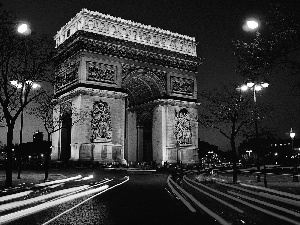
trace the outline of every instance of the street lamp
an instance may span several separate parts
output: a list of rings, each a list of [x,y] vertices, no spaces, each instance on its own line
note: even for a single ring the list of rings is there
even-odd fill
[[[23,23],[19,23],[17,27],[17,32],[20,34],[25,35],[29,35],[31,32],[31,30],[28,23],[26,22],[21,22]]]
[[[290,131],[289,135],[290,133],[291,143],[292,149],[292,153],[294,156],[294,162],[293,177],[293,182],[299,182],[297,171],[297,155],[295,150],[294,152],[294,147],[293,143],[294,141],[295,133],[292,129],[292,127]]]
[[[248,18],[243,25],[242,28],[244,31],[249,32],[257,31],[257,30],[260,26],[260,21],[258,19],[251,17],[253,18]]]
[[[244,84],[240,87],[241,92],[242,91],[246,91],[250,89],[253,93],[254,107],[254,116],[255,130],[255,134],[256,142],[258,142],[259,135],[258,131],[258,127],[257,108],[257,92],[262,90],[263,89],[268,87],[269,85],[270,84],[266,81],[259,82],[257,81],[249,80]],[[257,158],[256,156],[257,172],[258,172],[257,177],[257,182],[260,182],[260,173],[259,175],[260,167],[258,153],[258,149],[256,145],[256,152]]]
[[[34,89],[36,89],[40,87],[40,85],[29,80],[25,81],[24,83],[14,80],[10,82],[10,83],[18,89],[22,88],[21,103],[21,107],[22,107],[25,101],[25,97],[26,91],[27,88]],[[23,122],[24,118],[23,113],[24,110],[22,109],[21,113],[20,130],[20,148],[22,144],[23,130]],[[18,167],[18,175],[17,179],[20,179],[20,164]]]

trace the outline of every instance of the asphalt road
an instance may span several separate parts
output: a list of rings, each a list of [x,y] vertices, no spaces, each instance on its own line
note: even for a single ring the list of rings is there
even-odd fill
[[[168,176],[165,174],[149,174],[145,175],[131,174],[127,182],[97,196],[85,202],[81,205],[71,210],[47,224],[109,224],[137,224],[141,225],[154,224],[187,224],[191,225],[196,224],[217,224],[207,215],[200,212],[192,212],[171,194],[166,181]],[[16,221],[9,224],[24,224],[28,225],[39,224],[43,224],[58,215],[68,210],[92,196],[86,196],[81,198],[67,202]],[[115,180],[115,185],[125,179],[120,175]]]

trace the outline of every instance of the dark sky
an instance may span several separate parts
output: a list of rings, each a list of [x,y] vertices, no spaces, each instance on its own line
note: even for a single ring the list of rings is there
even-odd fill
[[[198,81],[200,90],[218,86],[233,81],[243,82],[242,78],[235,73],[236,63],[233,53],[232,41],[238,39],[250,39],[253,34],[245,33],[242,29],[242,24],[247,17],[252,16],[264,17],[268,10],[269,0],[161,0],[67,0],[0,0],[3,4],[3,8],[15,11],[19,19],[28,21],[34,31],[52,36],[83,8],[114,16],[190,36],[195,37],[198,43],[197,50],[198,56],[205,58],[204,64],[199,67]],[[270,86],[257,100],[270,102],[276,110],[273,124],[278,130],[279,135],[284,137],[291,127],[300,133],[299,102],[299,97],[295,96],[294,84],[296,79],[277,74],[270,79]],[[230,148],[227,140],[220,137],[216,131],[203,131],[200,135],[201,140],[208,141],[212,144],[218,145],[223,149]],[[32,141],[32,133],[38,129],[44,131],[38,120],[26,119],[24,126],[25,141]],[[282,4],[289,8],[296,8],[299,0],[281,0]],[[18,125],[16,125],[14,142],[18,142]]]

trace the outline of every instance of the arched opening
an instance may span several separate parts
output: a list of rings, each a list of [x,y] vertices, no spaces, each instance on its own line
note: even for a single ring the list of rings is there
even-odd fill
[[[71,155],[71,148],[70,143],[71,145],[71,134],[72,120],[72,116],[71,109],[66,109],[62,112],[61,129],[61,137],[60,150],[61,148],[60,156],[60,160],[64,162],[66,162],[70,159]]]
[[[129,140],[131,137],[131,143],[136,142],[136,159],[133,159],[139,162],[149,162],[153,161],[153,145],[152,141],[153,123],[153,109],[149,106],[145,107],[145,103],[151,102],[157,99],[161,99],[166,93],[164,85],[162,81],[153,71],[139,69],[135,71],[127,74],[123,80],[122,87],[127,92],[128,96],[128,107],[132,112],[136,114],[136,137],[134,137],[133,131],[128,132]],[[136,138],[134,142],[134,138]]]

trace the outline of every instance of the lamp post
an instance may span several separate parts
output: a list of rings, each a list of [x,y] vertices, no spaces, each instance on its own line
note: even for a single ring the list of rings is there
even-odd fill
[[[267,88],[269,85],[270,84],[266,81],[261,82],[249,80],[239,88],[241,89],[239,90],[246,91],[249,89],[252,90],[253,94],[254,108],[254,115],[255,133],[256,145],[257,145],[258,140],[259,136],[258,127],[257,106],[257,92],[262,90],[263,88]],[[257,182],[260,182],[260,173],[259,175],[260,170],[260,166],[258,154],[258,147],[256,146],[256,152],[257,158],[256,156],[257,172]]]
[[[297,155],[295,150],[294,152],[294,141],[295,133],[292,129],[292,127],[289,134],[290,134],[291,141],[292,153],[294,157],[294,161],[293,174],[293,182],[299,182],[297,170]]]
[[[243,30],[247,32],[252,32],[257,31],[257,30],[260,26],[260,21],[258,19],[251,17],[253,18],[248,18],[245,22],[242,27]]]
[[[32,89],[36,89],[40,87],[40,85],[29,80],[28,80],[23,83],[18,82],[18,81],[15,80],[10,82],[12,85],[19,89],[22,88],[21,101],[20,99],[21,107],[22,107],[25,102],[26,89],[28,88]],[[23,131],[24,117],[23,108],[21,112],[20,125],[20,144],[19,142],[20,149],[23,142]],[[20,179],[21,166],[19,161],[18,166],[18,174],[17,179]],[[19,153],[20,155],[20,152]]]

